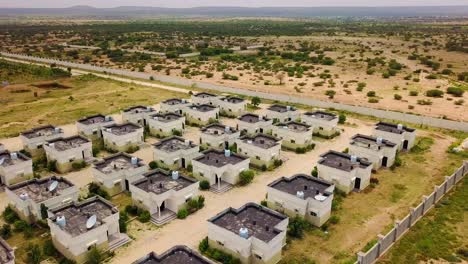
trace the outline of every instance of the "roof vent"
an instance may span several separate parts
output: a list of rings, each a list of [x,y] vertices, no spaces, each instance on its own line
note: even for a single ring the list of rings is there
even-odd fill
[[[289,111],[291,110],[291,106],[287,105],[289,106],[286,106],[286,110]]]
[[[112,121],[112,118],[109,116],[105,116],[105,121],[107,122]]]
[[[191,140],[185,140],[184,142],[186,146],[189,146],[191,142],[189,141]]]
[[[53,143],[49,143],[49,147],[54,148],[55,148],[55,144]]]
[[[355,155],[351,155],[351,158],[350,159],[352,163],[356,163],[357,161],[357,156]]]
[[[56,220],[56,224],[60,226],[61,227],[65,227],[66,225],[66,217],[63,215],[59,215],[61,216],[57,216]]]
[[[378,137],[376,141],[377,141],[377,144],[382,144],[383,142],[383,138],[382,137]]]
[[[228,133],[229,133],[231,129],[230,128],[229,126],[225,126],[225,132]]]
[[[296,196],[301,199],[304,199],[304,192],[302,191],[297,191]]]
[[[89,217],[86,223],[86,228],[89,229],[93,228],[96,224],[97,220],[97,216],[95,215],[91,215],[93,216]]]
[[[131,157],[131,164],[133,165],[137,165],[138,161],[138,158],[136,157]]]
[[[21,200],[27,200],[29,197],[28,193],[21,193],[19,196]]]
[[[112,129],[111,128],[107,128],[106,131],[110,133],[112,132]]]
[[[54,132],[58,134],[59,133],[61,132],[61,129],[57,127],[55,129],[54,127]]]
[[[148,106],[146,109],[148,111],[152,111],[151,107]]]
[[[229,149],[225,149],[227,150],[224,150],[224,153],[225,157],[230,157],[231,155],[231,151]]]
[[[179,172],[177,171],[172,171],[172,178],[173,180],[177,180],[179,177]]]
[[[403,130],[403,125],[402,124],[398,124],[397,127],[398,130]]]
[[[19,159],[18,158],[17,152],[13,152],[11,153],[10,154],[10,158],[13,160]]]
[[[239,232],[239,236],[243,238],[248,239],[249,235],[249,232],[247,228],[243,227],[241,228],[240,228]]]

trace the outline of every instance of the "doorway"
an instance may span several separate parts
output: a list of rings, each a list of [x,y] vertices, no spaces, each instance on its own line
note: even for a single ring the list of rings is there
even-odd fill
[[[225,149],[229,149],[229,142],[225,141],[224,143]]]
[[[125,180],[125,190],[128,191],[129,191],[129,181],[127,180]]]
[[[404,140],[403,145],[403,149],[406,150],[408,149],[408,140]]]
[[[354,188],[358,190],[360,190],[361,180],[360,178],[356,178],[355,181],[355,183]]]
[[[181,160],[181,164],[183,168],[186,168],[186,165],[185,158],[182,158]]]
[[[387,167],[388,159],[388,157],[383,157],[382,162],[382,166]]]

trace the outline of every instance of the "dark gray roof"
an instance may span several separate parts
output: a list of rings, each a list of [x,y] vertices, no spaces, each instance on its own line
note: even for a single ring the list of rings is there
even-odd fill
[[[51,176],[51,177],[38,179],[36,178],[19,183],[5,187],[18,196],[22,194],[27,194],[29,198],[33,200],[36,204],[50,199],[57,196],[61,195],[61,191],[70,188],[74,186],[74,184],[66,179],[62,177]],[[49,187],[54,181],[58,181],[58,185],[56,189],[52,191],[49,191]]]
[[[185,246],[175,246],[162,254],[158,256],[156,253],[152,252],[140,259],[134,262],[133,264],[214,264],[214,262],[204,257],[197,252]]]
[[[208,112],[216,109],[216,107],[208,104],[203,104],[199,105],[189,105],[190,109],[201,112]]]
[[[110,133],[117,135],[123,135],[128,134],[134,132],[139,129],[143,127],[140,126],[132,123],[126,123],[122,124],[115,124],[107,126],[105,126],[105,129],[111,129],[111,131]]]
[[[132,161],[132,156],[126,153],[121,152],[104,158],[100,161],[94,163],[94,168],[100,171],[105,174],[111,174],[118,171],[125,170],[133,169],[145,166],[142,159],[138,158],[136,164],[132,164],[131,159]]]
[[[272,104],[274,105],[270,105],[267,109],[273,111],[279,112],[281,113],[291,111],[296,111],[297,109],[291,106],[287,106],[276,104]],[[289,107],[289,111],[288,109]]]
[[[226,101],[230,103],[234,103],[235,104],[244,102],[245,100],[239,97],[233,96],[229,96],[225,97],[220,100],[225,101]]]
[[[211,93],[203,92],[201,92],[194,95],[196,97],[205,98],[212,97],[216,97],[216,95]]]
[[[181,119],[183,116],[176,113],[173,113],[169,112],[167,113],[159,113],[151,115],[150,117],[154,119],[156,117],[158,121],[167,123],[176,120]]]
[[[183,149],[190,149],[198,146],[191,141],[187,140],[184,139],[184,138],[176,136],[171,136],[173,137],[166,138],[157,143],[154,144],[154,148],[162,150],[166,152],[172,152],[177,151]]]
[[[274,227],[287,218],[288,217],[263,206],[253,203],[248,203],[238,209],[235,209],[231,207],[218,214],[214,217],[208,220],[209,222],[228,230],[238,235],[241,228],[247,228],[249,232],[249,238],[252,236],[265,242],[269,242],[281,232]]]
[[[187,187],[197,182],[197,180],[189,178],[184,176],[179,173],[178,178],[174,180],[172,177],[172,172],[167,171],[159,169],[157,169],[144,174],[144,178],[143,178],[132,183],[136,187],[146,192],[151,192],[157,194],[161,194],[170,190],[178,191]]]
[[[271,148],[280,144],[280,139],[277,138],[267,134],[257,134],[253,136],[245,136],[241,138],[242,141],[248,144],[252,144],[258,147],[262,148],[267,149]]]
[[[373,145],[380,145],[377,143],[378,139],[377,137],[368,136],[360,134],[355,134],[351,139],[354,141],[359,142],[364,144]],[[395,147],[396,145],[396,144],[388,140],[384,139],[382,139],[382,145],[384,145],[388,147]]]
[[[404,125],[402,130],[398,129],[398,124],[389,123],[385,122],[378,122],[376,125],[376,129],[379,130],[397,134],[401,134],[406,131],[407,132],[413,132],[416,130],[414,129],[405,126]]]
[[[170,105],[189,104],[187,103],[189,102],[185,99],[173,98],[169,99],[168,99],[162,102],[162,103]]]
[[[265,117],[261,117],[260,119],[260,116],[255,114],[249,113],[248,113],[239,117],[238,119],[243,121],[245,122],[252,123],[256,123],[260,121],[268,121],[271,120]]]
[[[327,112],[321,111],[317,111],[313,112],[308,112],[304,113],[304,115],[312,117],[317,119],[321,119],[325,120],[330,121],[337,118],[337,117],[335,114]]]
[[[201,128],[202,133],[207,134],[214,135],[233,134],[239,131],[232,127],[229,127],[229,131],[226,131],[227,126],[223,124],[219,123],[213,123]]]
[[[295,196],[299,190],[304,193],[304,198],[306,199],[320,194],[328,197],[331,193],[324,191],[332,185],[332,184],[324,180],[304,174],[297,174],[289,178],[283,177],[271,183],[268,186],[281,191]]]
[[[130,112],[135,114],[138,113],[143,113],[154,112],[155,110],[154,108],[140,105],[136,106],[135,106],[122,110],[125,112]]]
[[[46,126],[37,127],[30,130],[25,131],[20,134],[28,138],[34,138],[44,136],[49,136],[55,134],[56,127],[51,125],[44,125]],[[60,128],[60,132],[63,132],[62,128],[61,130]]]
[[[104,224],[103,220],[111,215],[120,213],[116,207],[115,207],[108,201],[98,196],[96,196],[80,202],[75,202],[56,208],[51,209],[50,212],[54,215],[48,219],[51,219],[55,224],[57,216],[65,216],[66,224],[62,229],[73,237],[83,234],[91,230]],[[89,230],[86,225],[87,221],[92,215],[96,215],[97,219],[96,224]]]
[[[63,151],[79,147],[84,144],[90,142],[88,139],[80,135],[75,135],[77,136],[73,136],[65,138],[59,138],[47,141],[47,144],[51,147],[50,143],[53,143],[53,148],[54,148],[58,151]]]
[[[27,161],[31,159],[30,158],[19,152],[10,152],[7,150],[3,150],[5,151],[0,151],[0,166],[5,167],[17,164],[21,162]],[[11,157],[15,155],[14,153],[16,153],[16,159],[13,157]]]
[[[7,244],[8,243],[1,238],[0,239],[0,264],[8,263],[8,262],[13,260],[14,258],[14,250]]]
[[[110,116],[106,117],[109,119],[107,121],[105,116],[101,114],[96,114],[98,115],[94,115],[83,118],[77,121],[85,125],[89,125],[101,123],[113,121],[113,118]]]
[[[275,125],[278,127],[287,127],[287,129],[288,129],[295,132],[303,132],[308,131],[311,126],[308,125],[304,123],[293,121],[289,121],[291,122],[283,123],[279,123]]]
[[[202,163],[210,166],[221,167],[222,167],[228,164],[232,164],[234,165],[243,161],[249,158],[239,154],[231,152],[229,157],[226,156],[224,151],[222,150],[209,149],[209,150],[204,151],[202,156],[199,157],[194,159],[195,160]]]
[[[351,162],[351,155],[345,153],[334,151],[330,151],[326,153],[321,155],[322,159],[318,161],[320,165],[321,164],[334,168],[346,171],[350,171],[357,167],[363,168],[367,168],[373,164],[369,162],[368,161],[361,158],[357,157],[357,162],[355,163]]]

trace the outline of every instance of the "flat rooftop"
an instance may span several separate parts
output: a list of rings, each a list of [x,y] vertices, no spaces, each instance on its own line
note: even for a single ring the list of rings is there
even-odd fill
[[[4,151],[0,151],[0,166],[5,167],[6,167],[18,164],[28,160],[30,160],[30,158],[19,152],[10,152],[6,150],[2,150]]]
[[[280,123],[276,124],[276,126],[284,129],[287,129],[294,132],[305,132],[309,130],[310,126],[304,123],[302,123],[294,121],[289,121],[291,122],[284,123]]]
[[[335,114],[322,111],[316,111],[314,112],[307,112],[303,114],[306,115],[306,116],[318,119],[329,121],[336,119],[337,117]]]
[[[379,130],[397,134],[401,134],[405,132],[413,132],[416,130],[411,128],[402,125],[400,130],[398,127],[398,124],[389,123],[385,122],[378,122],[376,125],[376,130]]]
[[[36,179],[36,178],[26,181],[7,187],[7,188],[18,196],[22,195],[27,194],[28,198],[33,200],[36,204],[37,203],[43,202],[52,198],[60,195],[63,190],[70,188],[74,186],[71,182],[66,179],[61,177],[57,177],[53,176],[48,178]],[[49,191],[49,188],[53,182],[58,182],[57,186],[54,191]]]
[[[108,126],[105,127],[106,131],[107,131],[115,135],[124,135],[135,132],[136,131],[139,129],[141,129],[141,127],[135,124],[131,123],[126,123],[124,124],[116,124]]]
[[[244,99],[240,98],[241,97],[232,96],[228,96],[223,98],[220,100],[231,103],[236,104],[244,102]]]
[[[196,94],[193,96],[200,98],[205,98],[216,97],[216,95],[211,93],[203,92],[201,92]]]
[[[107,122],[114,121],[112,117],[108,116],[107,117],[101,114],[96,114],[98,115],[89,116],[78,120],[78,122],[85,125],[89,125],[103,123]]]
[[[231,152],[229,156],[226,156],[224,151],[217,150],[213,149],[209,149],[211,150],[204,151],[202,156],[199,157],[194,159],[195,160],[202,163],[210,166],[221,167],[226,166],[224,165],[230,164],[234,165],[239,163],[247,159],[249,159],[248,157],[242,156],[236,153]]]
[[[253,136],[245,136],[240,139],[245,143],[250,144],[264,149],[268,149],[271,148],[280,144],[280,139],[274,137],[266,134],[257,134]]]
[[[64,151],[80,147],[82,145],[90,142],[87,138],[77,135],[79,136],[75,136],[64,138],[58,138],[53,140],[47,141],[49,147],[52,147],[58,151]]]
[[[191,109],[195,111],[203,112],[207,112],[212,111],[216,109],[216,107],[211,105],[205,104],[201,104],[203,105],[191,105],[190,108]]]
[[[103,158],[103,160],[95,163],[94,168],[105,174],[112,174],[124,170],[129,170],[141,167],[145,165],[142,160],[138,158],[135,164],[132,163],[132,156],[125,153],[118,153],[113,155]]]
[[[276,104],[272,104],[274,105],[270,105],[267,109],[273,111],[282,113],[290,111],[296,111],[296,108],[295,108],[291,106],[287,106]]]
[[[7,243],[7,242],[0,238],[0,264],[8,263],[10,261],[14,259],[13,250]]]
[[[156,253],[152,252],[147,255],[139,260],[138,260],[132,264],[215,264],[211,261],[201,255],[197,252],[185,246],[175,246],[162,254],[158,256]]]
[[[342,170],[347,171],[352,171],[353,169],[358,167],[363,168],[367,168],[367,167],[372,165],[373,164],[369,162],[362,159],[358,157],[356,162],[352,162],[351,159],[351,155],[345,153],[334,151],[330,151],[326,153],[321,155],[322,159],[320,161],[319,159],[319,164],[322,164],[333,168]]]
[[[155,148],[166,152],[174,152],[180,150],[185,150],[193,148],[197,146],[197,145],[192,142],[181,137],[174,136],[162,140],[154,145]]]
[[[104,224],[103,220],[109,216],[120,213],[112,204],[100,197],[96,197],[90,198],[81,202],[76,202],[50,210],[54,215],[50,218],[57,226],[56,220],[58,216],[64,216],[66,221],[66,225],[60,228],[74,237],[83,234]],[[86,225],[87,221],[92,215],[96,215],[97,219],[96,224],[92,228],[88,229]]]
[[[157,169],[150,172],[143,174],[144,178],[136,181],[132,184],[138,188],[146,192],[151,192],[159,195],[168,191],[173,190],[178,191],[187,187],[197,182],[196,180],[186,177],[180,174],[177,179],[172,179],[172,172],[166,171],[159,169]]]
[[[263,117],[260,116],[255,114],[250,113],[242,115],[238,118],[239,120],[250,123],[256,123],[262,121],[269,121],[270,119]]]
[[[278,224],[287,218],[287,217],[272,210],[254,203],[248,203],[238,209],[235,209],[231,207],[225,210],[214,217],[208,220],[212,223],[218,226],[228,230],[238,235],[241,228],[248,228],[248,237],[254,237],[268,243],[281,232],[275,228]]]
[[[188,104],[188,101],[186,99],[172,98],[170,99],[168,99],[162,102],[163,104],[174,105],[184,104]]]
[[[134,106],[123,110],[123,112],[129,113],[133,114],[144,113],[154,112],[155,110],[154,108],[147,106],[137,105],[139,106]]]
[[[325,195],[327,196],[331,193],[325,192],[332,184],[328,182],[321,179],[304,174],[298,174],[289,178],[283,177],[273,182],[268,185],[270,187],[289,194],[296,196],[297,192],[304,192],[304,199],[313,198],[318,195]]]
[[[46,136],[51,136],[55,134],[61,133],[64,131],[63,130],[54,126],[50,125],[45,125],[47,126],[43,126],[35,128],[23,132],[20,134],[24,136],[27,138],[34,138]]]
[[[394,147],[397,145],[396,144],[388,140],[384,139],[380,139],[382,143],[378,143],[378,140],[380,140],[376,137],[368,136],[360,134],[356,134],[350,139],[354,142],[357,142],[368,146],[375,145],[379,146],[381,145],[389,147]]]
[[[216,136],[218,136],[226,134],[233,134],[238,132],[235,128],[227,126],[223,124],[218,123],[214,123],[206,126],[201,129],[202,133],[205,134]]]
[[[175,113],[159,113],[151,115],[151,119],[152,118],[161,122],[168,123],[183,118],[183,116]]]

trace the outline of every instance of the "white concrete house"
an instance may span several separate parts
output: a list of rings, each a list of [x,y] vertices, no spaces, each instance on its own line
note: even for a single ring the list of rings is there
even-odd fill
[[[270,264],[277,263],[282,259],[282,249],[286,242],[286,235],[289,218],[284,215],[272,210],[254,203],[248,203],[238,209],[230,207],[208,220],[208,239],[210,247],[216,248],[228,253],[239,259],[245,264],[255,264],[266,263]]]
[[[191,104],[185,99],[173,98],[161,102],[160,105],[160,111],[164,113],[164,112],[177,113],[181,115],[185,112],[185,109]]]
[[[247,101],[239,97],[235,96],[227,96],[225,97],[219,98],[216,104],[220,109],[220,114],[223,115],[230,117],[238,116],[242,114],[246,111]]]
[[[198,198],[198,181],[184,176],[177,171],[173,171],[171,172],[159,169],[156,169],[145,174],[143,178],[134,182],[130,186],[130,191],[132,195],[132,199],[134,204],[149,211],[155,224],[160,225],[164,224],[175,218],[176,214],[180,209],[185,208],[187,202],[193,198]]]
[[[394,163],[398,148],[396,144],[382,138],[379,138],[358,134],[352,137],[349,148],[349,154],[357,156],[366,159],[373,164],[373,169],[378,169],[383,166],[384,167],[391,167]]]
[[[173,135],[174,133],[182,135],[182,134],[185,129],[185,118],[184,116],[174,112],[166,112],[164,113],[160,113],[154,114],[148,117],[147,122],[149,129],[151,135],[159,137],[165,137]]]
[[[147,125],[146,121],[150,115],[157,113],[155,109],[149,106],[144,106],[138,105],[140,106],[136,106],[125,109],[122,112],[122,118],[123,122],[132,123],[137,124],[141,126],[145,126]]]
[[[76,122],[78,133],[84,136],[88,137],[92,139],[97,139],[102,138],[102,131],[103,127],[115,124],[116,123],[114,119],[110,116],[106,116],[99,114],[91,116],[89,116],[81,119]]]
[[[273,123],[280,122],[286,122],[298,120],[300,117],[300,112],[294,107],[275,104],[269,106],[266,110],[266,112],[265,117],[273,120]]]
[[[159,167],[167,168],[172,170],[176,170],[180,168],[186,168],[191,163],[193,159],[200,156],[199,150],[199,146],[195,144],[191,141],[183,138],[174,136],[169,138],[164,139],[154,145],[153,159],[157,163]]]
[[[148,254],[134,262],[131,264],[214,264],[216,263],[203,256],[196,251],[191,249],[186,246],[178,245],[171,248],[163,253],[159,255],[154,252]]]
[[[237,153],[239,153],[249,157],[250,159],[250,163],[255,166],[258,167],[266,166],[268,168],[274,164],[275,160],[280,160],[281,146],[281,140],[270,135],[264,134],[257,134],[253,136],[245,136],[237,140],[236,139],[237,147]]]
[[[263,134],[271,133],[273,125],[271,124],[273,123],[272,119],[269,119],[263,116],[260,116],[256,114],[251,113],[247,113],[238,118],[238,120],[237,129],[242,132],[241,133],[245,134],[249,134],[253,135],[259,133],[265,133]]]
[[[63,129],[49,125],[39,127],[31,129],[32,130],[25,131],[20,134],[20,138],[23,144],[23,148],[34,156],[43,154],[43,146],[46,142],[46,141],[64,137]]]
[[[124,124],[117,124],[105,127],[103,131],[103,135],[104,143],[105,147],[117,151],[125,152],[132,148],[139,147],[144,141],[144,128],[138,125],[131,123],[126,123]]]
[[[271,183],[267,187],[267,199],[268,207],[292,217],[299,216],[307,220],[316,226],[320,226],[326,222],[330,218],[333,197],[334,185],[324,180],[304,174],[298,174],[289,178],[283,177]]]
[[[234,128],[218,123],[214,123],[201,128],[200,145],[206,147],[210,147],[220,149],[227,149],[235,143],[240,136],[240,132]]]
[[[124,153],[119,153],[103,158],[103,160],[95,163],[92,168],[93,180],[97,183],[112,196],[113,196],[122,192],[130,190],[130,183],[141,178],[143,174],[147,172],[148,168],[141,159]]]
[[[219,117],[219,108],[212,105],[206,104],[202,104],[200,105],[192,105],[188,107],[185,114],[186,114],[186,119],[189,124],[204,125],[206,125],[212,121],[217,120]]]
[[[210,149],[202,153],[203,155],[197,158],[193,159],[192,163],[194,176],[199,178],[208,180],[214,192],[224,192],[230,189],[232,185],[238,184],[239,179],[239,175],[242,171],[250,169],[249,168],[250,159],[248,157],[234,153],[228,150],[220,150]]]
[[[278,123],[273,126],[273,130],[272,135],[281,139],[282,139],[282,146],[288,149],[296,150],[298,148],[306,148],[314,144],[314,142],[312,139],[313,134],[312,131],[312,127],[304,123],[293,121],[285,123]]]
[[[48,162],[56,161],[56,165],[57,171],[61,173],[65,173],[71,171],[74,163],[85,162],[89,161],[93,159],[92,146],[92,142],[88,139],[80,135],[64,138],[60,138],[48,141],[44,144],[44,148]]]
[[[348,193],[354,190],[359,191],[363,190],[369,185],[372,171],[372,163],[364,159],[344,153],[334,151],[330,151],[322,155],[317,165],[318,177],[335,184],[336,188],[345,192]]]
[[[78,264],[85,263],[87,254],[94,246],[103,251],[112,250],[126,243],[130,240],[127,235],[120,233],[119,224],[119,210],[106,200],[97,196],[80,202],[74,202],[49,210],[48,224],[50,229],[52,241],[57,250],[67,258],[76,261]]]
[[[410,150],[414,146],[416,138],[416,130],[412,128],[407,127],[401,124],[395,124],[383,122],[378,122],[374,129],[373,135],[376,137],[380,137],[384,139],[388,140],[398,145],[398,150]]]
[[[6,188],[6,193],[10,201],[10,205],[18,214],[22,219],[30,223],[42,219],[46,215],[44,210],[50,209],[78,200],[79,196],[79,189],[72,183],[66,179],[53,176],[48,178],[36,179],[36,178],[13,185]],[[42,203],[46,208],[41,205]]]
[[[199,92],[201,93],[197,93],[191,96],[191,100],[193,104],[200,105],[208,104],[209,105],[217,105],[217,104],[219,97],[220,96],[211,93],[203,92]]]
[[[321,111],[316,111],[314,112],[307,112],[302,115],[301,121],[313,127],[313,133],[325,136],[332,136],[338,132],[338,118],[335,114],[327,112]]]
[[[15,257],[14,250],[10,247],[6,241],[1,238],[0,239],[0,263],[3,264],[15,264]]]
[[[4,185],[9,186],[16,183],[27,180],[33,177],[33,163],[31,159],[23,154],[19,152],[10,152],[6,150],[0,152],[0,186]]]

